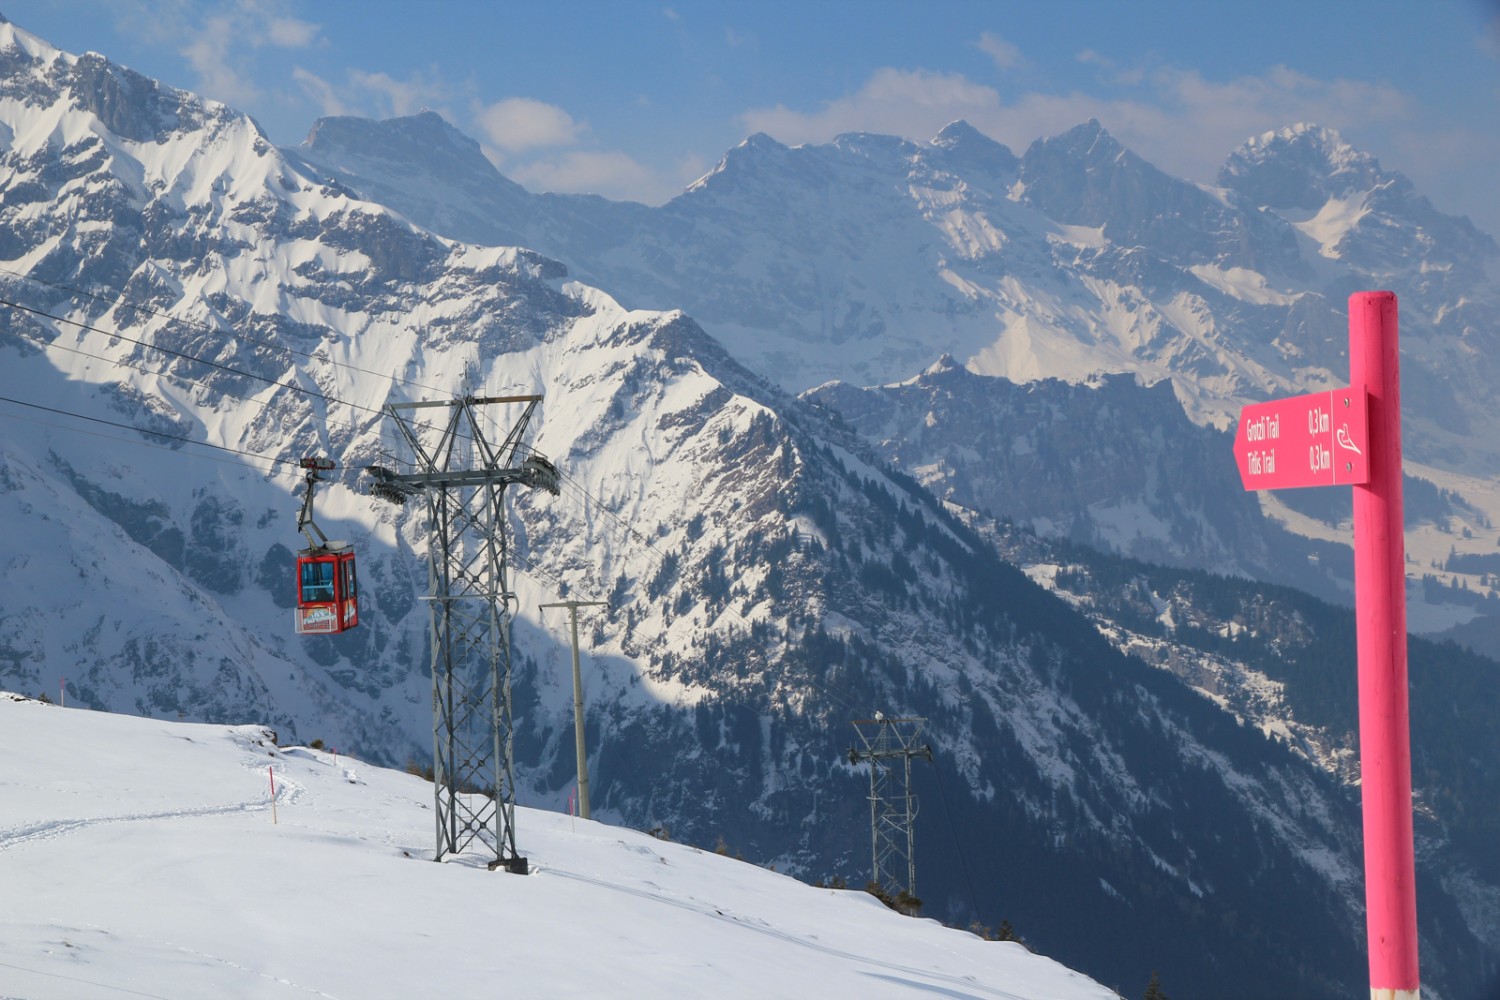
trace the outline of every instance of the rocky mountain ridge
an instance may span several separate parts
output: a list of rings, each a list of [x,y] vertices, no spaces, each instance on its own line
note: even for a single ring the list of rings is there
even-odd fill
[[[679,197],[655,209],[594,198],[522,194],[485,161],[474,142],[426,112],[387,123],[325,118],[293,155],[450,236],[484,242],[510,236],[565,262],[573,274],[637,306],[684,309],[742,360],[797,392],[831,379],[872,386],[911,377],[945,352],[976,372],[1022,381],[1050,376],[1077,381],[1097,372],[1133,372],[1148,383],[1169,379],[1195,421],[1223,426],[1240,404],[1280,392],[1347,380],[1343,297],[1361,287],[1397,287],[1409,344],[1410,450],[1424,464],[1495,468],[1478,424],[1444,432],[1454,415],[1487,421],[1487,409],[1460,394],[1461,357],[1474,366],[1486,333],[1479,304],[1495,299],[1496,242],[1466,220],[1438,214],[1407,180],[1351,147],[1332,130],[1304,124],[1252,139],[1230,156],[1214,189],[1168,177],[1120,145],[1096,120],[1035,143],[1020,158],[964,123],[954,123],[927,144],[866,134],[843,135],[827,145],[786,147],[763,135],[751,136]],[[404,137],[419,132],[443,152],[441,174],[424,168],[423,149]]]
[[[425,225],[463,239],[518,239],[565,262],[573,274],[631,304],[683,309],[742,361],[800,392],[830,380],[868,388],[910,380],[944,354],[977,375],[1086,384],[1101,374],[1127,374],[1146,386],[1168,385],[1192,423],[1225,429],[1242,403],[1347,383],[1346,296],[1361,288],[1398,288],[1402,305],[1405,456],[1423,491],[1450,497],[1410,529],[1415,569],[1430,570],[1451,551],[1481,557],[1499,545],[1500,495],[1482,484],[1498,466],[1490,393],[1493,332],[1484,315],[1500,303],[1496,243],[1466,220],[1441,215],[1406,181],[1325,128],[1303,124],[1253,138],[1230,156],[1215,188],[1171,178],[1123,147],[1096,120],[1036,143],[1019,157],[965,123],[953,123],[927,144],[873,135],[847,135],[825,144],[788,148],[763,135],[750,137],[683,195],[656,209],[577,196],[530,195],[501,178],[472,141],[431,113],[383,122],[325,118],[295,152],[315,171],[383,199]],[[1300,516],[1307,498],[1263,499],[1263,514],[1301,536],[1303,561],[1347,537],[1347,515]],[[1209,568],[1223,565],[1218,551],[1181,543],[1196,530],[1184,520],[1147,531],[1169,540],[1152,557]],[[1471,609],[1440,603],[1413,615],[1414,628],[1436,632],[1470,621]],[[1014,478],[997,516],[1015,517],[1053,502]],[[1224,496],[1238,487],[1228,451],[1220,463],[1199,468],[1206,490]],[[1147,458],[1164,491],[1196,492],[1200,484],[1169,478],[1170,458],[1161,449]],[[441,148],[442,173],[428,172],[413,134]],[[1119,527],[1103,522],[1078,524],[1079,537],[1110,539]],[[1487,590],[1482,576],[1441,570],[1449,585]],[[1231,564],[1264,568],[1264,556],[1237,551]],[[1262,538],[1281,534],[1269,523],[1250,532]],[[1076,503],[1071,515],[1090,521],[1089,506]],[[1106,509],[1133,502],[1115,495]]]

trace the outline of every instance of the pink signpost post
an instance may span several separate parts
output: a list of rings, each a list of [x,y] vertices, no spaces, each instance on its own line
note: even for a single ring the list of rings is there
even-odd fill
[[[1346,484],[1354,487],[1353,508],[1361,773],[1371,1000],[1420,1000],[1416,917],[1407,658],[1397,305],[1393,292],[1358,292],[1349,298],[1351,387],[1246,406],[1242,411],[1233,449],[1246,490]]]

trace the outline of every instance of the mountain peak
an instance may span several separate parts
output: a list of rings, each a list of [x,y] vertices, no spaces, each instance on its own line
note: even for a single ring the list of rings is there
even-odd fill
[[[789,147],[763,132],[757,132],[748,136],[737,145],[726,152],[711,174],[720,174],[746,163],[768,160],[780,161],[790,151]]]
[[[753,175],[758,169],[757,164],[782,162],[791,149],[762,131],[748,136],[724,154],[715,167],[688,187],[686,193],[697,193],[712,187],[723,189],[727,184],[731,187],[748,175]]]
[[[944,150],[954,162],[967,166],[981,166],[1000,167],[1003,172],[1013,172],[1019,160],[1009,148],[986,135],[966,121],[960,119],[946,125],[930,142],[933,147]]]
[[[138,142],[162,141],[171,133],[199,129],[209,122],[248,121],[248,117],[217,102],[159,83],[92,51],[81,56],[66,53],[7,21],[0,24],[0,51],[3,55],[7,93],[24,93],[28,102],[50,103],[65,98],[80,111],[93,115],[110,133]]]
[[[944,126],[937,134],[932,141],[933,145],[951,147],[964,142],[993,142],[966,120],[958,119]]]
[[[964,367],[950,353],[944,352],[933,364],[923,371],[922,375],[941,375]]]
[[[741,149],[761,151],[782,151],[788,149],[785,145],[764,132],[756,132],[746,137],[735,149]]]
[[[489,197],[520,198],[520,187],[501,175],[483,152],[479,143],[432,110],[424,109],[413,115],[380,120],[348,116],[319,118],[295,153],[323,169],[348,170],[364,176],[365,168],[378,163],[384,166],[376,172],[399,186],[400,178],[426,175],[440,178],[473,193],[485,191]],[[479,241],[514,238],[514,234],[465,232],[465,236]],[[371,178],[366,175],[359,186],[366,187]]]
[[[1335,129],[1305,122],[1254,136],[1232,153],[1218,175],[1218,184],[1245,195],[1258,204],[1281,209],[1317,209],[1331,197],[1343,196],[1355,191],[1369,190],[1391,179],[1375,158],[1347,143]]]
[[[49,60],[62,54],[59,50],[40,38],[26,31],[0,14],[0,51],[16,48],[32,59],[40,59]]]
[[[1089,159],[1112,159],[1126,150],[1098,119],[1092,118],[1056,136],[1037,140],[1033,147],[1039,144],[1055,146],[1074,154],[1082,154]]]
[[[321,154],[336,146],[355,149],[376,143],[389,156],[394,145],[397,156],[420,153],[425,157],[457,155],[462,158],[484,158],[478,142],[457,129],[436,112],[424,109],[413,115],[380,120],[349,116],[331,116],[319,118],[312,127],[302,145],[303,150]]]
[[[1146,177],[1158,187],[1166,181],[1164,175],[1126,149],[1094,118],[1058,135],[1036,139],[1020,160],[1022,179],[1026,182],[1028,199],[1065,222],[1098,225],[1106,218],[1105,203],[1114,199],[1123,191],[1144,189]],[[1123,183],[1118,179],[1124,173],[1137,178],[1135,182]]]
[[[1039,138],[1030,145],[1020,161],[1029,186],[1035,181],[1054,175],[1059,171],[1079,176],[1112,173],[1123,166],[1133,169],[1155,170],[1119,143],[1096,118],[1091,119],[1055,136]]]

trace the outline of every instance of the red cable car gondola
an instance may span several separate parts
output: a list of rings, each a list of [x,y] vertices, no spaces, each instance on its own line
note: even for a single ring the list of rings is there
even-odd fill
[[[310,546],[298,552],[296,581],[297,602],[294,614],[295,631],[299,634],[327,634],[343,632],[358,625],[358,592],[354,552],[343,541],[329,541],[313,520],[312,511],[316,483],[323,481],[318,472],[334,469],[335,462],[308,456],[301,461],[301,466],[307,470],[304,503],[298,518],[298,528],[307,538]]]

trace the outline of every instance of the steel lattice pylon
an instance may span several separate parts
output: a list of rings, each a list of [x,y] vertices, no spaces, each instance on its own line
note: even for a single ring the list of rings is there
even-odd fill
[[[541,395],[463,398],[452,401],[391,404],[385,408],[413,456],[413,473],[399,473],[377,466],[369,467],[373,495],[399,504],[418,494],[427,500],[429,529],[430,644],[434,718],[434,777],[436,808],[436,860],[465,851],[478,841],[495,853],[489,867],[525,872],[528,866],[515,845],[510,629],[513,597],[508,585],[504,492],[511,483],[559,492],[559,474],[549,462],[535,454],[518,462],[524,432]],[[489,442],[478,412],[483,406],[526,403],[524,411],[498,448]],[[444,425],[418,423],[409,412],[427,408],[448,408],[448,420]]]
[[[870,791],[872,854],[872,882],[893,897],[898,896],[898,888],[887,883],[904,874],[906,883],[899,889],[911,902],[916,900],[913,822],[918,804],[910,789],[912,758],[933,759],[930,746],[916,743],[926,719],[918,718],[889,719],[878,711],[873,719],[853,722],[864,748],[851,747],[847,754],[851,763],[870,762]]]

